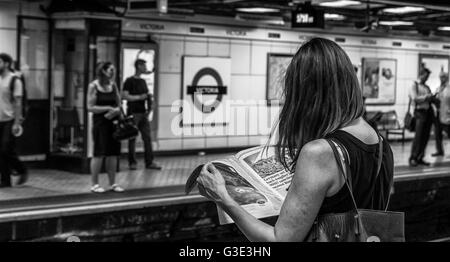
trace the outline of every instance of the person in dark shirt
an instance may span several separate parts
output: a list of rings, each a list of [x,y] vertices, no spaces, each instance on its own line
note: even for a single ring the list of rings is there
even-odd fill
[[[122,97],[127,101],[127,115],[133,115],[135,123],[140,131],[144,143],[145,159],[145,165],[147,169],[162,169],[159,165],[154,162],[150,130],[150,124],[148,117],[152,109],[152,95],[150,94],[145,80],[140,77],[142,74],[149,73],[153,73],[153,71],[149,72],[146,65],[146,61],[142,59],[137,59],[135,63],[135,75],[130,77],[125,80]],[[129,142],[128,158],[129,162],[129,168],[133,170],[137,169],[137,165],[135,147],[136,139],[130,139]]]

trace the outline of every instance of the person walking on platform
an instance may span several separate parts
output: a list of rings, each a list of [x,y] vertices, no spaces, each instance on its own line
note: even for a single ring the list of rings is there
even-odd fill
[[[427,166],[431,164],[424,161],[425,151],[428,142],[433,121],[433,110],[431,104],[431,102],[434,98],[429,87],[426,83],[431,72],[422,63],[419,73],[419,77],[418,81],[415,81],[410,90],[410,97],[414,105],[414,116],[416,120],[415,129],[415,135],[413,140],[409,162],[409,166],[425,165]]]
[[[102,193],[106,190],[99,185],[98,176],[102,168],[103,160],[105,160],[105,168],[109,178],[110,185],[110,189],[115,192],[122,192],[125,190],[115,182],[115,178],[117,166],[117,162],[121,151],[121,145],[120,141],[114,139],[113,135],[115,128],[113,121],[120,117],[120,109],[121,103],[120,92],[115,82],[115,69],[111,61],[97,64],[96,73],[97,79],[90,83],[88,89],[88,111],[93,113],[93,129],[94,155],[91,161],[92,183],[91,191],[95,193]]]
[[[442,124],[440,118],[440,106],[441,102],[439,94],[445,89],[448,84],[448,77],[447,73],[443,71],[442,67],[439,75],[441,83],[437,90],[436,94],[435,95],[435,99],[432,100],[432,104],[434,112],[434,116],[433,121],[434,131],[436,146],[436,152],[431,155],[435,157],[440,156],[444,156],[442,129]]]
[[[137,59],[135,62],[135,75],[127,78],[124,83],[122,98],[127,101],[127,115],[133,115],[135,123],[139,130],[144,144],[145,167],[148,169],[153,169],[160,170],[161,168],[154,160],[151,137],[151,133],[150,123],[148,117],[151,112],[153,103],[152,96],[149,92],[147,84],[145,80],[141,78],[141,74],[153,73],[154,71],[148,71],[147,68],[146,61],[142,59]],[[132,171],[137,169],[136,153],[135,150],[136,138],[128,140],[128,155],[129,167]]]
[[[228,183],[218,169],[211,163],[204,165],[197,180],[200,194],[213,201],[232,218],[244,235],[251,241],[305,241],[314,239],[316,231],[312,229],[318,217],[329,214],[350,212],[356,208],[383,210],[387,208],[393,176],[393,154],[389,144],[363,118],[364,111],[362,93],[350,59],[341,47],[332,41],[321,38],[313,38],[301,46],[290,63],[286,71],[284,89],[285,102],[280,112],[278,123],[278,141],[275,147],[276,155],[286,169],[294,174],[275,225],[270,225],[258,219],[244,209],[229,193],[227,189]],[[340,148],[347,151],[349,167],[345,173],[352,178],[346,179],[339,169],[337,149],[332,141],[341,144]]]
[[[1,52],[0,57],[0,166],[1,182],[0,187],[12,187],[11,181],[12,167],[19,173],[20,177],[17,184],[22,184],[26,182],[28,175],[25,167],[18,158],[15,148],[15,137],[19,135],[23,132],[22,125],[23,118],[22,113],[22,98],[24,90],[20,78],[13,73],[13,61],[10,55]]]
[[[439,101],[439,121],[441,128],[447,135],[450,139],[450,91],[449,76],[447,72],[442,71],[440,74],[441,86],[436,96]],[[444,155],[444,150],[442,152]],[[441,143],[441,147],[443,148],[442,145]],[[441,142],[442,144],[442,139]]]

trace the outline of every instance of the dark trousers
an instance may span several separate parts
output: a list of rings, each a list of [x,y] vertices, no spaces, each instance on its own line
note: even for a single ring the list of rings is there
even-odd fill
[[[432,109],[431,108],[427,110],[421,109],[417,109],[413,112],[416,119],[415,130],[415,134],[412,146],[410,159],[422,160],[425,154],[425,150],[429,139],[431,128],[433,122],[433,118],[434,118]]]
[[[433,122],[435,138],[436,146],[436,152],[439,153],[444,153],[442,138],[443,140],[442,131],[442,125],[440,121],[440,117],[439,112],[438,110],[433,116]]]
[[[152,164],[154,158],[153,154],[151,138],[150,131],[150,124],[147,117],[148,115],[144,113],[137,113],[133,114],[135,123],[139,129],[142,139],[144,143],[144,148],[145,164],[148,165]],[[128,158],[129,164],[136,164],[136,156],[135,147],[136,139],[130,139],[128,146]]]
[[[12,134],[12,128],[14,121],[9,121],[5,122],[0,122],[0,166],[1,184],[5,186],[11,186],[11,179],[10,177],[12,169],[16,170],[20,174],[24,174],[26,171],[24,164],[20,161],[17,154],[15,150],[15,138]]]

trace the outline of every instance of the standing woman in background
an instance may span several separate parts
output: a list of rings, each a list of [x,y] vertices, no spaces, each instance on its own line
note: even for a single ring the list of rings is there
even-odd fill
[[[111,62],[106,62],[97,64],[96,74],[97,79],[90,83],[88,91],[88,111],[93,113],[93,131],[94,155],[91,161],[92,184],[91,191],[95,193],[102,193],[106,191],[98,184],[98,174],[100,173],[103,161],[105,158],[105,165],[112,191],[117,192],[122,192],[125,190],[115,183],[115,178],[118,158],[121,150],[121,143],[113,138],[113,134],[115,129],[113,121],[120,117],[121,111],[120,112],[121,101],[118,88],[114,81],[115,77],[115,69]]]
[[[425,165],[428,167],[429,163],[424,161],[425,151],[429,138],[434,116],[432,107],[431,106],[431,102],[433,98],[430,88],[426,83],[431,72],[422,63],[419,73],[419,80],[415,81],[410,91],[410,97],[414,105],[414,115],[416,119],[415,130],[415,134],[411,149],[411,154],[409,160],[409,166]]]

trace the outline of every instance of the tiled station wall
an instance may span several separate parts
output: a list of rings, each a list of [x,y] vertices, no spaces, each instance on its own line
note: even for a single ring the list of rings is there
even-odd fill
[[[124,26],[124,36],[146,36],[150,34],[159,44],[159,71],[157,76],[159,81],[158,108],[158,138],[155,144],[155,150],[161,151],[250,146],[258,145],[265,142],[270,131],[270,126],[277,117],[278,107],[268,107],[265,102],[266,90],[267,53],[294,53],[303,41],[297,35],[311,36],[315,34],[289,31],[280,31],[284,34],[292,34],[288,38],[277,40],[256,37],[222,36],[206,33],[201,36],[189,33],[189,23],[180,23],[158,22],[167,25],[164,32],[139,30],[129,30]],[[172,108],[173,101],[181,99],[182,59],[183,55],[231,57],[231,84],[228,95],[231,100],[238,100],[242,103],[236,106],[228,127],[216,127],[215,135],[206,135],[200,128],[180,127],[173,121],[179,114],[176,106]],[[412,82],[417,76],[419,53],[449,55],[449,51],[443,49],[444,42],[383,38],[343,35],[320,34],[333,40],[337,37],[346,39],[345,43],[339,43],[346,50],[352,61],[361,70],[361,61],[363,57],[393,58],[397,60],[397,79],[396,104],[387,106],[368,106],[368,110],[396,110],[401,123],[406,110],[408,101],[407,94]],[[16,55],[17,14],[42,16],[36,3],[9,1],[0,1],[0,51]],[[266,34],[267,29],[246,29],[252,33],[261,31]],[[215,30],[227,31],[230,27],[214,26]],[[402,47],[392,46],[393,41],[402,41]],[[241,30],[237,26],[232,30]],[[252,101],[257,104],[248,105]]]
[[[159,150],[169,150],[243,146],[253,146],[265,142],[270,131],[270,124],[276,119],[279,108],[267,106],[265,102],[266,96],[266,85],[267,53],[295,53],[300,45],[301,41],[274,41],[231,39],[211,37],[195,37],[188,35],[169,35],[161,34],[154,37],[159,43],[160,52],[159,69],[159,121],[158,136]],[[182,78],[182,59],[183,55],[194,56],[216,56],[231,57],[231,86],[228,94],[231,100],[242,100],[244,104],[253,101],[257,104],[240,107],[246,111],[230,121],[237,126],[246,126],[244,133],[238,134],[226,131],[216,136],[207,136],[200,133],[193,135],[194,129],[190,127],[175,128],[176,132],[182,133],[181,137],[173,133],[172,120],[180,115],[172,106],[173,102],[181,98]],[[358,77],[361,83],[361,70],[362,58],[392,58],[397,60],[396,100],[394,105],[369,105],[366,110],[377,110],[384,111],[395,110],[398,114],[400,123],[403,124],[403,118],[407,110],[409,89],[417,78],[419,53],[449,55],[449,52],[443,49],[443,43],[409,40],[376,39],[377,46],[365,46],[362,42],[360,37],[325,35],[330,39],[337,37],[346,37],[346,43],[340,44],[345,50],[354,64],[358,66]],[[392,47],[392,41],[401,41],[404,47]],[[407,132],[407,137],[413,137],[412,133]],[[428,46],[422,49],[416,46]]]

